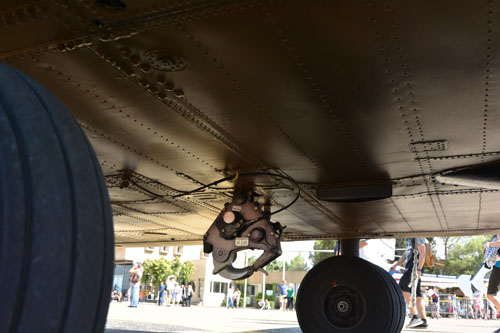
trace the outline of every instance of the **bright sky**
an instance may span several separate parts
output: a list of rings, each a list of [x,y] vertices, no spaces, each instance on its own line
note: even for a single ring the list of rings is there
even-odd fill
[[[309,251],[313,251],[314,241],[295,241],[293,242],[281,242],[281,246],[283,253],[278,259],[279,260],[288,262],[295,257],[299,252],[297,251],[305,251],[300,253],[308,262],[309,256]]]

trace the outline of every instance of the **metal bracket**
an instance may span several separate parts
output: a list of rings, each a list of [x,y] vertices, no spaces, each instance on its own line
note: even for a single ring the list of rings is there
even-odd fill
[[[242,192],[236,192],[233,196],[233,200],[225,206],[204,236],[204,253],[213,253],[214,270],[212,274],[219,274],[227,279],[238,280],[249,277],[256,271],[261,271],[268,275],[263,268],[270,262],[282,254],[280,243],[283,227],[279,222],[271,223],[269,215],[264,214],[261,206],[253,201],[253,195]],[[236,260],[237,252],[246,249],[260,249],[265,252],[250,266],[242,268],[235,268],[232,263]]]

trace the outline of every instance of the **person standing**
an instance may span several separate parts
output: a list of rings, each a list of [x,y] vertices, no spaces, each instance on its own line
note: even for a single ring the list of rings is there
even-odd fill
[[[286,300],[287,302],[286,307],[286,311],[290,311],[289,310],[293,311],[294,309],[294,287],[293,283],[290,283],[288,287],[287,292]]]
[[[175,284],[173,294],[173,304],[175,305],[180,303],[181,302],[182,294],[182,289],[178,282],[175,282]]]
[[[406,262],[405,271],[400,280],[399,285],[402,291],[405,300],[408,306],[410,306],[411,300],[411,278],[413,271],[415,260],[417,263],[417,269],[416,302],[410,309],[413,317],[407,326],[409,328],[424,328],[428,327],[426,318],[425,305],[422,298],[421,281],[421,277],[425,260],[426,251],[425,244],[428,241],[424,238],[420,237],[418,238],[408,238],[406,245],[406,253],[391,267],[391,271],[395,271],[396,267]],[[417,255],[415,256],[413,249],[417,248]]]
[[[482,319],[483,308],[482,303],[482,296],[480,292],[476,292],[476,293],[474,296],[474,302],[473,300],[474,308],[474,319]]]
[[[130,275],[129,279],[131,290],[130,295],[131,293],[131,302],[129,306],[129,307],[133,307],[137,308],[139,300],[140,285],[140,281],[142,277],[143,273],[143,268],[141,263],[137,262],[129,271]]]
[[[161,283],[159,287],[159,292],[158,305],[161,306],[163,305],[164,301],[164,295],[166,287],[163,281],[161,281]]]
[[[234,308],[233,300],[234,292],[234,288],[232,285],[228,290],[227,294],[226,305],[227,308]]]
[[[452,314],[452,318],[457,319],[458,317],[458,312],[457,303],[456,294],[453,292],[451,295],[450,299],[451,299]]]
[[[191,284],[189,284],[187,288],[187,306],[189,307],[191,306],[191,302],[193,294],[193,288]]]
[[[182,307],[186,307],[187,305],[187,295],[188,289],[187,285],[182,285],[181,287],[182,293],[181,291],[182,297],[181,296],[182,301]]]
[[[283,283],[278,286],[279,290],[280,304],[280,310],[285,311],[286,303],[285,305],[285,300],[287,293],[287,284],[285,280],[284,280],[281,282]]]
[[[440,309],[439,303],[440,295],[439,291],[437,287],[434,287],[432,292],[431,295],[431,301],[432,299],[431,308],[431,317],[434,318],[439,319],[440,317],[439,309]]]
[[[238,289],[240,288],[236,288],[234,292],[233,299],[233,304],[235,308],[238,308],[239,306],[239,302],[241,294],[240,290]]]
[[[487,299],[492,302],[495,307],[497,311],[500,311],[500,303],[495,296],[497,295],[500,283],[500,261],[495,261],[497,262],[493,265],[489,280],[487,291]],[[500,240],[498,240],[500,235],[496,235],[491,242],[486,242],[483,246],[485,250],[491,248],[495,248],[500,247]]]
[[[166,305],[169,306],[171,305],[171,301],[173,300],[173,295],[175,287],[175,279],[174,275],[170,275],[167,279],[166,284]]]

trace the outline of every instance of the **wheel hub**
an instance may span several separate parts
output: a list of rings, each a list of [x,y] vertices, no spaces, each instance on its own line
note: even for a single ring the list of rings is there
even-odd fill
[[[354,288],[347,286],[335,286],[326,293],[323,306],[324,314],[329,323],[333,325],[335,328],[346,329],[356,326],[361,320],[364,314],[364,308],[362,299],[359,293]]]
[[[338,312],[340,312],[344,314],[350,311],[350,305],[348,301],[346,300],[342,300],[337,303],[337,308]]]

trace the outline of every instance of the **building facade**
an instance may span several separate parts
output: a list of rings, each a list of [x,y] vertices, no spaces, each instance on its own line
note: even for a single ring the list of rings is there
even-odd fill
[[[134,262],[142,262],[147,259],[155,260],[164,257],[169,260],[173,260],[176,256],[182,262],[189,260],[194,264],[195,270],[190,279],[194,290],[194,294],[192,300],[193,304],[208,306],[221,306],[223,302],[226,298],[227,292],[231,284],[240,289],[242,300],[245,294],[244,285],[244,280],[234,282],[219,275],[213,275],[212,272],[214,267],[211,254],[208,255],[203,253],[202,246],[167,246],[163,247],[121,248],[115,248],[115,265],[113,285],[113,290],[120,291],[124,294],[129,290],[129,271],[132,267]],[[275,286],[281,283],[283,278],[283,272],[270,272],[268,276],[264,277],[262,273],[258,272],[247,279],[246,294],[248,306],[255,306],[258,301],[256,296],[261,293],[268,294],[275,294]],[[285,272],[285,278],[288,283],[292,283],[296,286],[295,291],[307,272]],[[233,264],[236,267],[243,267],[243,256],[239,256]],[[148,301],[155,301],[156,295],[148,295]],[[143,286],[143,288],[148,288],[151,286]]]

